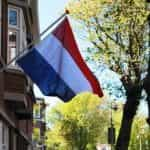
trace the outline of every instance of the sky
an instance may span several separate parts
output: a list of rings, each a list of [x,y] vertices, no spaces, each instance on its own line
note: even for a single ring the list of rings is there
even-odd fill
[[[65,6],[69,0],[51,0],[53,1],[49,0],[39,0],[39,19],[40,29],[40,33],[45,30],[48,26],[56,20],[64,11]],[[45,97],[35,85],[34,88],[34,89],[36,97],[44,97],[46,101],[47,104],[48,102],[50,106],[51,106],[55,105],[58,101],[59,99],[55,97]]]
[[[40,31],[42,31],[49,25],[64,12],[65,5],[67,4],[69,0],[39,0],[39,15],[40,27]]]

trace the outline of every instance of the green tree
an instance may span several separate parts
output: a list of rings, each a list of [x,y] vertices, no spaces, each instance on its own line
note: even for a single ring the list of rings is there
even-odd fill
[[[70,11],[71,15],[83,25],[87,33],[87,37],[86,39],[92,43],[94,48],[89,48],[90,56],[91,59],[100,63],[102,62],[106,64],[114,71],[120,74],[122,83],[126,91],[127,100],[124,108],[121,126],[116,145],[116,150],[127,150],[129,144],[132,125],[141,97],[141,95],[143,88],[143,80],[142,76],[147,70],[147,66],[149,57],[148,40],[148,27],[147,18],[149,12],[145,8],[145,0],[82,0],[78,1],[76,0],[72,0],[69,6]]]
[[[102,101],[98,96],[88,93],[84,93],[77,96],[67,103],[62,103],[53,108],[50,112],[48,117],[51,124],[51,130],[47,133],[48,139],[47,143],[49,148],[49,149],[57,145],[59,149],[63,150],[61,149],[76,150],[74,149],[81,150],[93,150],[95,149],[98,142],[102,143],[106,143],[107,141],[108,114],[107,111],[100,109],[101,103],[102,105]]]
[[[149,127],[150,126],[146,125],[145,119],[144,121],[144,116],[142,115],[139,116],[138,114],[136,117],[136,120],[134,120],[133,127],[131,135],[130,147],[129,150],[136,150],[138,149],[149,150],[150,144],[150,136]]]

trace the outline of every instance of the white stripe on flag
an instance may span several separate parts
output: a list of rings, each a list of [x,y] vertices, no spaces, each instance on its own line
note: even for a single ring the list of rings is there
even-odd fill
[[[36,49],[42,56],[60,76],[71,89],[76,93],[86,91],[91,91],[92,93],[92,88],[89,82],[83,74],[71,56],[61,43],[56,37],[52,35],[48,35],[44,40],[35,46]]]

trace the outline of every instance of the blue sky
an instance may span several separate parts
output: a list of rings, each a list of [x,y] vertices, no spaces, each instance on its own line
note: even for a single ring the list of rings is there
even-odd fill
[[[39,0],[39,16],[40,26],[40,30],[42,31],[49,25],[64,12],[65,5],[66,5],[69,0],[51,0],[53,1],[49,0]]]

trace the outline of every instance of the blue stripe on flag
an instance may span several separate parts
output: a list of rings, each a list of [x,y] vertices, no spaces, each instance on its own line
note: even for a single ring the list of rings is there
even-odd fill
[[[66,101],[70,100],[71,98],[75,96],[75,93],[69,87],[60,77],[57,72],[53,69],[51,65],[47,63],[47,62],[39,53],[34,47],[33,49],[20,59],[17,62],[22,69],[23,67],[24,72],[29,75],[29,76],[32,80],[34,82],[38,85],[40,89],[43,93],[45,95],[53,96],[57,96]]]

